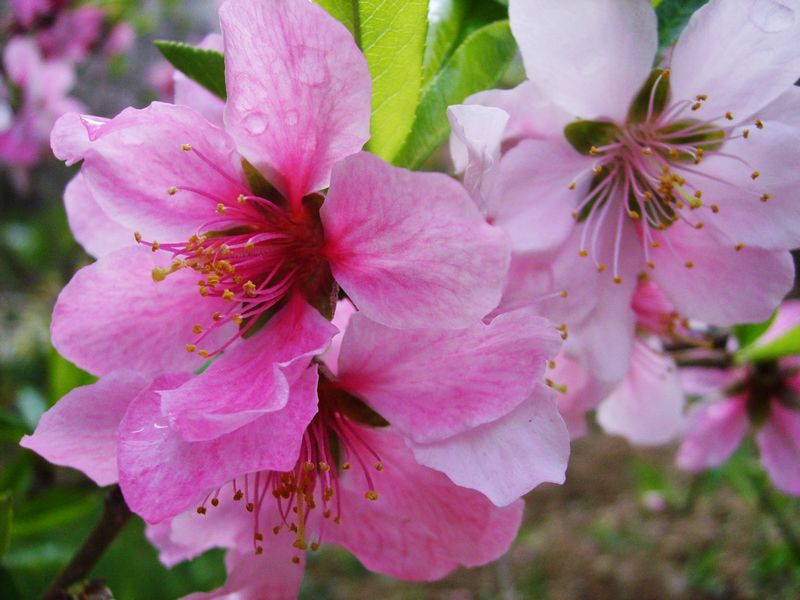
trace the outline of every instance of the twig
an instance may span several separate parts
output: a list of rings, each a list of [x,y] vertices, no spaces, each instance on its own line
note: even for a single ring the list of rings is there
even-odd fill
[[[69,597],[66,591],[70,586],[86,577],[90,572],[130,518],[132,514],[123,497],[119,486],[114,486],[106,497],[103,515],[84,543],[44,595],[41,600],[62,600]]]

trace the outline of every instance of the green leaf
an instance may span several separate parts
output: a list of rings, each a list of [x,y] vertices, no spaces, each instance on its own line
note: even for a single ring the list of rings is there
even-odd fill
[[[82,370],[61,356],[53,349],[49,359],[48,369],[49,385],[49,402],[51,406],[74,388],[90,384],[95,382],[97,378]]]
[[[10,543],[12,522],[13,518],[13,507],[12,496],[10,492],[0,493],[0,559],[1,561],[9,547]]]
[[[782,357],[794,355],[800,355],[800,325],[798,325],[772,340],[763,344],[754,343],[736,353],[736,358],[737,362],[759,362],[779,359]]]
[[[664,48],[675,42],[688,22],[693,13],[707,3],[709,0],[661,0],[654,4],[658,18],[659,44],[659,48]]]
[[[224,100],[227,98],[224,68],[224,59],[221,53],[213,50],[197,48],[184,43],[172,41],[156,40],[154,44],[165,58],[178,70],[219,97]]]
[[[732,328],[732,331],[739,344],[741,350],[753,344],[757,339],[763,335],[773,322],[777,314],[777,310],[768,320],[760,323],[750,323],[737,325]]]
[[[441,0],[430,5],[429,18],[423,65],[423,85],[427,84],[437,73],[455,48],[471,2],[470,0]]]
[[[470,34],[453,54],[444,67],[424,90],[417,112],[413,128],[403,148],[394,161],[398,165],[414,169],[420,166],[448,136],[450,129],[446,111],[448,105],[460,103],[471,94],[493,87],[499,82],[515,55],[516,46],[507,21],[499,21],[483,27]]]

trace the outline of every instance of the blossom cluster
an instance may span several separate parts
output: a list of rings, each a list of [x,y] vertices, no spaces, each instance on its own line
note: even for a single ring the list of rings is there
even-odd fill
[[[448,109],[452,162],[459,177],[401,169],[362,149],[369,138],[371,82],[368,64],[348,30],[315,4],[302,0],[227,0],[219,10],[222,33],[203,43],[225,53],[225,102],[186,77],[176,76],[175,103],[158,102],[108,118],[71,112],[57,120],[50,139],[57,158],[81,167],[64,192],[72,233],[96,261],[78,272],[58,297],[52,320],[52,343],[63,356],[100,379],[65,396],[21,443],[55,463],[80,469],[100,486],[118,483],[130,508],[148,523],[148,536],[168,566],[217,546],[227,549],[228,581],[221,590],[192,597],[293,598],[299,589],[306,552],[328,542],[346,547],[369,569],[410,580],[436,580],[457,567],[490,563],[508,550],[522,519],[522,496],[542,483],[564,482],[571,439],[584,434],[590,411],[604,430],[643,445],[682,440],[677,463],[692,471],[724,463],[752,426],[765,468],[779,489],[800,496],[800,383],[797,358],[742,363],[731,326],[769,320],[794,284],[791,250],[800,246],[799,169],[800,6],[793,0],[712,0],[694,15],[676,46],[659,53],[655,14],[648,0],[509,0],[509,16],[528,79],[515,89],[483,91]],[[800,324],[798,303],[787,302],[753,345],[762,347]]]
[[[76,69],[94,51],[110,57],[121,53],[132,44],[134,32],[125,21],[112,25],[105,10],[91,5],[76,6],[68,0],[10,0],[6,13],[0,16],[4,44],[0,82],[0,165],[10,169],[19,187],[25,187],[27,170],[36,165],[47,153],[50,131],[58,117],[66,113],[86,110],[81,102],[69,94],[76,82]]]

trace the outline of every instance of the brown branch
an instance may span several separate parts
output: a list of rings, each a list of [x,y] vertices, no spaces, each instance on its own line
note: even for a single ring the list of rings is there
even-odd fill
[[[44,595],[41,600],[64,600],[70,597],[66,590],[75,583],[86,578],[104,553],[129,520],[132,514],[123,497],[119,486],[114,486],[106,496],[103,515],[84,543]]]

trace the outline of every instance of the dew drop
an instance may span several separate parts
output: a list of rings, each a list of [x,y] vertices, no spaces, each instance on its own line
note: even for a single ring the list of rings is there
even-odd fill
[[[244,117],[243,124],[247,131],[253,135],[260,135],[266,130],[268,122],[266,116],[259,112],[251,112]]]

